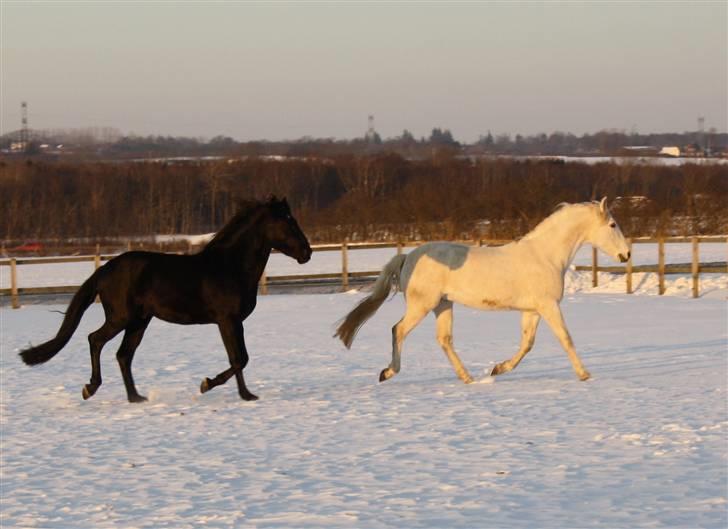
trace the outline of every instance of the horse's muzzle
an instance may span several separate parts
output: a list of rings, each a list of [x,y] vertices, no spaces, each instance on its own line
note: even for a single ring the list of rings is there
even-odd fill
[[[625,255],[620,253],[619,256],[619,258],[620,262],[624,263],[628,262],[631,256],[631,252],[629,252]]]
[[[311,257],[312,253],[312,249],[310,247],[305,250],[304,255],[296,259],[299,264],[303,264],[309,261]]]

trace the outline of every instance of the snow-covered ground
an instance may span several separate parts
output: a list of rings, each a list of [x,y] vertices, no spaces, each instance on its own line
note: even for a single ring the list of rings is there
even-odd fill
[[[18,265],[18,278],[21,287],[80,285],[94,270],[93,262],[78,263]],[[341,272],[341,253],[337,251],[314,252],[310,262],[302,266],[282,254],[272,254],[266,272],[269,276]],[[625,292],[625,279],[623,275],[600,273],[598,289],[591,290],[591,272],[568,272],[566,291],[572,293],[579,291],[610,292]],[[351,249],[348,253],[350,271],[372,271],[381,269],[396,252],[393,248],[378,249]],[[728,274],[701,274],[700,295],[725,297],[728,292]],[[691,296],[692,283],[689,275],[668,275],[666,281],[667,295]],[[702,243],[700,247],[700,262],[726,261],[728,255],[728,246],[724,243]],[[691,244],[673,243],[665,245],[666,263],[691,263]],[[656,294],[658,287],[657,273],[640,273],[633,276],[633,286],[636,294]],[[633,264],[657,264],[657,244],[634,244],[633,249]],[[573,265],[591,265],[591,246],[585,245],[578,251]],[[0,265],[0,288],[10,288],[9,267]],[[601,252],[598,259],[601,265],[615,264]]]
[[[260,296],[257,309],[246,323],[246,338],[252,358],[245,377],[261,401],[243,403],[231,383],[200,396],[199,381],[226,368],[226,357],[214,326],[176,326],[154,320],[139,348],[134,365],[138,388],[151,398],[145,405],[128,405],[114,355],[119,339],[107,345],[102,360],[105,382],[93,399],[83,402],[80,391],[90,372],[86,335],[102,323],[101,306],[92,305],[67,348],[47,364],[32,369],[19,362],[18,349],[53,336],[65,305],[28,305],[20,310],[0,309],[0,525],[5,529],[25,527],[62,528],[399,528],[725,528],[728,524],[727,308],[724,299],[569,293],[562,305],[579,353],[594,379],[579,383],[559,346],[545,325],[539,329],[535,348],[516,370],[493,381],[483,374],[517,350],[520,316],[511,312],[485,313],[455,307],[455,345],[468,369],[483,382],[465,386],[456,377],[434,339],[434,319],[428,318],[406,340],[401,374],[384,384],[377,383],[378,372],[389,363],[390,328],[404,310],[401,295],[386,303],[360,333],[350,352],[331,337],[335,323],[364,293]]]

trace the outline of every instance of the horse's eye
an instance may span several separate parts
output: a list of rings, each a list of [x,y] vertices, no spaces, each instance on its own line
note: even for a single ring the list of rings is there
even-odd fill
[[[615,222],[612,222],[608,225],[612,228],[616,228],[616,226],[617,226]]]

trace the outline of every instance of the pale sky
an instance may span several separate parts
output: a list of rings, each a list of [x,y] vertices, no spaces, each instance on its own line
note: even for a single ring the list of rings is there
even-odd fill
[[[20,101],[28,101],[30,128],[116,127],[125,133],[210,137],[220,134],[239,139],[295,139],[303,136],[351,138],[365,134],[368,114],[374,114],[376,130],[384,137],[397,136],[406,128],[417,136],[428,136],[433,127],[450,128],[457,140],[474,141],[482,134],[566,131],[579,135],[604,129],[635,130],[642,133],[697,130],[697,116],[704,116],[706,129],[728,130],[728,1],[711,2],[302,2],[18,2],[1,0],[2,133],[20,128]]]

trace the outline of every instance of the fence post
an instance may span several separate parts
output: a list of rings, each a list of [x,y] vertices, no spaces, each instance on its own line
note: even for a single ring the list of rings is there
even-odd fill
[[[663,237],[658,238],[658,291],[659,295],[663,295],[665,292],[665,242]]]
[[[342,255],[342,291],[346,291],[349,285],[348,268],[348,239],[344,239],[342,243],[341,249]]]
[[[699,241],[698,237],[694,236],[692,238],[692,263],[691,267],[692,279],[692,298],[699,298]]]
[[[398,240],[397,243],[396,252],[397,250],[397,255],[401,255],[403,252],[403,244],[401,240]]]
[[[261,294],[263,295],[268,295],[267,276],[266,271],[264,270],[261,276],[260,280]]]
[[[94,258],[94,265],[96,271],[100,266],[101,259],[100,256],[100,245],[98,244],[97,243]],[[99,295],[95,295],[95,303],[99,303],[100,299]]]
[[[626,294],[633,294],[633,288],[632,279],[633,270],[632,251],[633,243],[632,238],[627,239],[630,257],[627,262],[626,267]]]
[[[19,309],[20,307],[19,299],[18,295],[17,274],[17,266],[16,259],[12,258],[10,261],[11,283],[11,305],[13,309]]]
[[[597,272],[598,263],[597,248],[592,245],[592,287],[598,287],[598,270]]]

